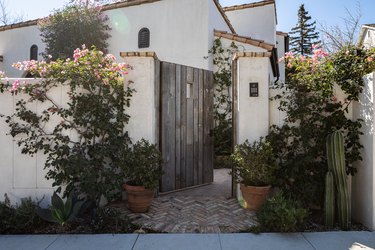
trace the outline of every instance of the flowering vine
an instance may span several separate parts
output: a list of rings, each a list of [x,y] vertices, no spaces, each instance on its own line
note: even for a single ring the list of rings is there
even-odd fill
[[[375,69],[375,64],[372,59],[375,55],[374,50],[363,50],[353,47],[348,47],[334,54],[327,54],[318,46],[313,46],[313,56],[307,57],[288,52],[282,59],[287,66],[287,77],[285,85],[276,86],[282,93],[272,98],[280,101],[280,110],[286,113],[285,124],[279,127],[273,126],[268,137],[279,160],[278,185],[291,196],[309,206],[319,207],[323,204],[324,178],[327,168],[325,141],[328,134],[338,130],[345,134],[345,145],[346,167],[347,173],[354,175],[357,170],[354,163],[362,159],[360,152],[361,145],[359,141],[362,123],[361,119],[350,119],[348,115],[352,101],[358,101],[364,85],[363,77]],[[336,96],[339,88],[343,92],[343,96]]]
[[[123,63],[117,63],[115,56],[93,49],[88,49],[83,46],[74,51],[74,55],[72,59],[52,61],[25,61],[12,64],[16,69],[28,71],[32,75],[40,79],[35,83],[29,83],[25,81],[5,79],[5,83],[0,84],[2,93],[6,90],[13,94],[22,94],[22,99],[16,103],[15,113],[6,117],[10,130],[10,134],[14,137],[18,135],[17,142],[23,153],[33,155],[40,151],[48,156],[44,167],[48,170],[46,178],[53,180],[53,185],[57,187],[60,192],[64,186],[66,194],[72,191],[86,197],[98,207],[103,197],[112,200],[120,194],[120,187],[123,180],[117,162],[116,153],[119,148],[126,148],[131,141],[126,130],[126,125],[130,118],[126,113],[133,91],[123,80],[128,71],[128,66]],[[64,90],[62,94],[67,96],[67,103],[61,103],[59,95],[53,94],[52,90],[64,85]],[[30,110],[28,103],[45,103],[41,107],[46,107],[42,110]],[[52,125],[54,129],[46,129]],[[6,77],[2,71],[1,76]]]

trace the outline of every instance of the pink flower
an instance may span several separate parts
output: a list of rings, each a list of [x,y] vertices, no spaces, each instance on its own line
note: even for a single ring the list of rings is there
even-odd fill
[[[10,88],[9,92],[12,93],[18,90],[20,82],[19,80],[15,80],[13,84],[12,85],[11,90]]]
[[[115,61],[116,59],[116,57],[115,56],[111,54],[108,54],[104,57],[107,59],[111,61]]]
[[[368,57],[367,60],[368,62],[372,62],[373,61],[373,57]]]
[[[16,62],[18,63],[13,63],[12,66],[13,67],[19,70],[23,70],[23,64],[20,62]]]

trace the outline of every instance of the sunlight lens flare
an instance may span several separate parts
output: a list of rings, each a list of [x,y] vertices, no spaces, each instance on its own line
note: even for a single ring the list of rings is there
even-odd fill
[[[112,11],[108,14],[112,29],[113,29],[122,34],[129,34],[131,30],[131,26],[127,17],[121,10],[115,10],[113,11]]]

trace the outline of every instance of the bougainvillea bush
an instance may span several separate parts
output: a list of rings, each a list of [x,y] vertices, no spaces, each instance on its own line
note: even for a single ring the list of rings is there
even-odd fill
[[[59,187],[59,192],[64,186],[66,194],[74,191],[99,205],[104,196],[110,201],[117,197],[120,192],[119,188],[123,181],[116,163],[116,155],[117,149],[127,146],[130,142],[125,126],[128,122],[130,117],[126,114],[126,109],[129,105],[133,90],[127,83],[124,87],[124,76],[127,72],[126,64],[116,63],[114,55],[107,55],[94,48],[88,50],[84,45],[81,49],[75,49],[73,59],[60,60],[47,62],[27,61],[15,63],[13,67],[28,71],[33,75],[41,76],[41,80],[37,83],[33,84],[18,81],[1,83],[0,87],[2,91],[7,90],[13,94],[23,93],[27,96],[16,103],[16,110],[14,114],[6,118],[12,136],[17,138],[18,144],[22,149],[22,153],[33,155],[40,151],[47,155],[45,167],[48,171],[46,177],[53,180],[53,186]],[[62,86],[63,95],[66,95],[68,100],[66,104],[61,104],[51,92]],[[30,104],[38,103],[44,109],[37,111],[29,109]]]
[[[279,109],[287,114],[284,125],[279,127],[273,126],[268,138],[272,142],[273,150],[279,161],[278,184],[285,193],[309,207],[321,208],[323,204],[324,177],[327,170],[326,147],[326,136],[337,129],[345,134],[345,149],[347,173],[354,175],[356,171],[354,163],[361,160],[360,150],[362,146],[359,141],[360,131],[362,121],[358,119],[349,119],[348,113],[353,101],[357,101],[364,85],[363,77],[374,69],[374,50],[363,50],[352,47],[348,47],[330,56],[320,48],[315,45],[313,56],[309,57],[287,53],[283,59],[287,67],[287,79],[285,84],[276,87],[282,89],[282,93],[273,98],[280,100],[280,105]],[[342,95],[338,95],[342,91]]]

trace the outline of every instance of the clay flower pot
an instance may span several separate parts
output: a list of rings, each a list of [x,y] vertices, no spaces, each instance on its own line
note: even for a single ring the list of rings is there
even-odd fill
[[[245,199],[246,205],[245,203],[245,208],[252,211],[257,211],[263,204],[266,200],[270,191],[271,186],[265,186],[261,187],[253,186],[247,186],[241,183],[240,187],[244,201]]]
[[[147,212],[150,206],[154,196],[155,191],[154,190],[146,189],[142,186],[133,186],[126,183],[122,185],[125,191],[126,189],[127,195],[128,206],[131,211],[135,213],[142,213]]]

